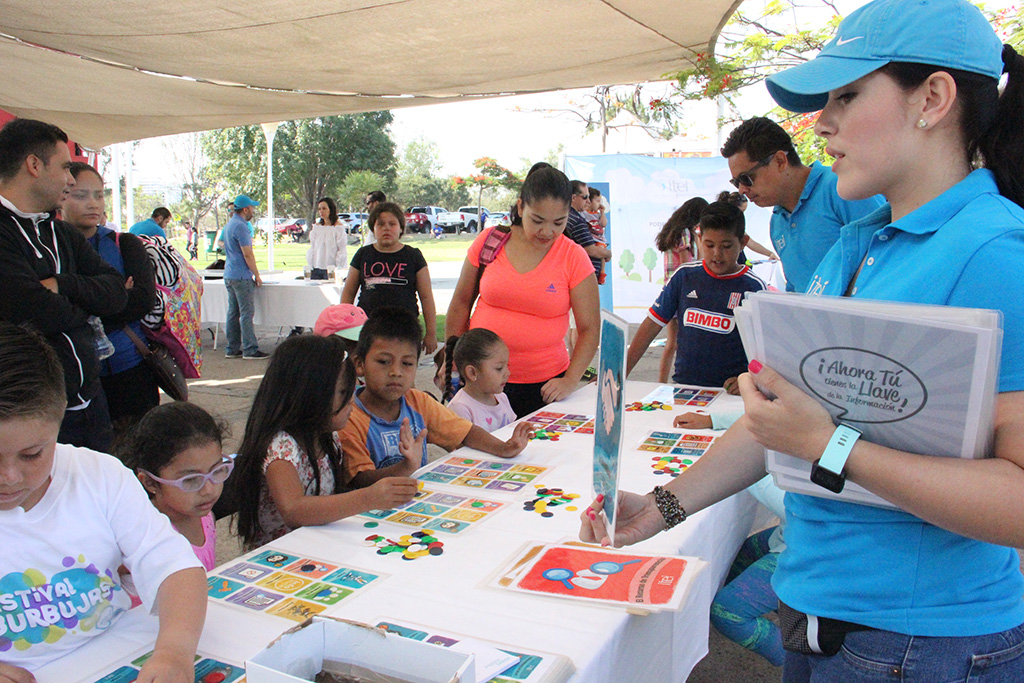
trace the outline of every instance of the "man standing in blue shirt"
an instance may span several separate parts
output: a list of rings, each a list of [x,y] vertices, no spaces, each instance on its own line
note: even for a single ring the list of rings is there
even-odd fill
[[[247,223],[253,218],[254,208],[260,204],[241,193],[234,199],[234,211],[223,231],[225,254],[224,282],[228,297],[226,329],[227,342],[226,358],[265,359],[270,355],[260,350],[253,325],[255,287],[262,285],[252,247],[252,238]]]
[[[165,207],[157,207],[152,213],[150,218],[132,225],[128,232],[137,236],[160,237],[167,239],[165,229],[171,218],[171,212]]]
[[[877,197],[856,201],[847,201],[838,196],[836,186],[837,178],[830,168],[816,161],[808,167],[802,163],[789,135],[780,125],[764,117],[756,117],[747,120],[731,132],[721,150],[728,163],[732,178],[730,182],[753,203],[761,207],[774,207],[770,224],[770,234],[776,252],[781,260],[787,282],[786,291],[806,292],[810,279],[823,257],[837,240],[841,227],[870,213],[883,204],[883,198]]]

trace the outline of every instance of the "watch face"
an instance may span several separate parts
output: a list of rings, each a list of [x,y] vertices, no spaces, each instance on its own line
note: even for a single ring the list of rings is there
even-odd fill
[[[844,474],[838,474],[820,466],[818,461],[812,462],[810,481],[826,489],[835,493],[840,493],[843,489],[845,484],[846,478]]]

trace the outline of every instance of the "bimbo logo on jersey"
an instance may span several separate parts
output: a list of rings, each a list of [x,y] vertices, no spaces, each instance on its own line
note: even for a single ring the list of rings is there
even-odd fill
[[[683,322],[685,326],[698,328],[721,334],[728,334],[734,329],[735,323],[732,317],[695,308],[690,308],[686,310]]]

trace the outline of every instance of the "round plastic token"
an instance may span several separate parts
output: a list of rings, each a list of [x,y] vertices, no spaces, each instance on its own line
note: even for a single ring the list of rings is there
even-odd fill
[[[367,528],[374,528],[380,525],[378,524],[380,523],[373,521],[369,521],[364,523],[364,527]]]

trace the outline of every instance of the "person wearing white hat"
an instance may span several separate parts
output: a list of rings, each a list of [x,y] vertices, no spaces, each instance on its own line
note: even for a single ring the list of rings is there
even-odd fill
[[[763,477],[765,448],[811,461],[829,472],[811,480],[835,492],[847,478],[899,507],[896,511],[795,493],[786,494],[787,542],[772,583],[780,599],[780,621],[787,651],[783,682],[898,681],[1017,683],[1024,680],[1024,584],[1016,548],[1024,545],[1024,322],[1024,281],[1017,272],[1024,260],[1024,61],[1010,46],[1003,46],[979,10],[965,0],[875,0],[849,15],[816,59],[768,78],[769,93],[782,107],[799,112],[822,110],[815,128],[833,157],[839,195],[850,200],[882,194],[889,203],[845,228],[812,277],[810,293],[1000,310],[1003,315],[1003,337],[992,456],[977,460],[939,457],[887,448],[842,433],[819,403],[755,359],[739,381],[747,413],[688,471],[645,497],[626,493],[620,501],[615,541],[630,544],[646,538]],[[597,500],[582,516],[581,538],[608,541]],[[1008,81],[1000,94],[999,81],[1005,72]],[[757,387],[775,395],[770,401]]]

